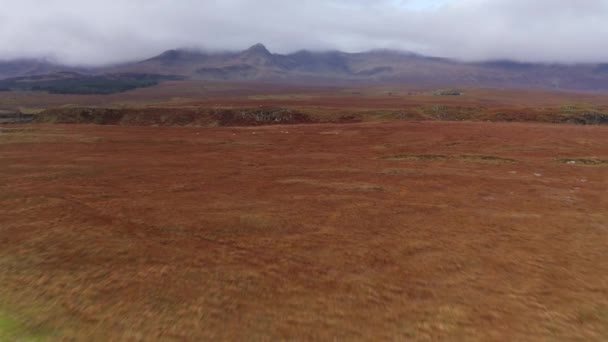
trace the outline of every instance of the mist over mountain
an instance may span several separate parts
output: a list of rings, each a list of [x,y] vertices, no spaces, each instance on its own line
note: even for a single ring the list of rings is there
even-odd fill
[[[358,53],[350,53],[339,51],[327,51],[323,52],[302,50],[287,54],[272,53],[262,44],[256,44],[245,50],[226,52],[209,52],[193,49],[173,49],[141,61],[103,67],[89,68],[62,66],[45,60],[27,59],[0,62],[0,78],[9,78],[57,73],[63,71],[77,71],[81,74],[94,75],[119,75],[134,74],[168,76],[178,79],[224,81],[255,81],[312,84],[343,83],[374,83],[447,86],[541,88],[597,91],[608,90],[608,64],[559,64],[525,63],[508,60],[492,60],[484,62],[465,62],[449,59],[423,56],[415,53],[390,50],[374,50]],[[60,74],[62,80],[67,76]]]
[[[185,0],[133,0],[111,1],[89,0],[57,0],[53,1],[22,0],[3,2],[0,14],[0,60],[46,56],[66,64],[95,66],[141,60],[175,47],[202,47],[215,51],[238,50],[259,41],[265,42],[271,51],[288,55],[302,48],[314,51],[335,49],[352,53],[372,49],[390,49],[416,51],[425,55],[472,61],[504,59],[528,62],[597,63],[608,61],[608,50],[601,48],[608,39],[608,0],[598,0],[321,0],[295,1],[267,0],[237,0],[215,1]]]

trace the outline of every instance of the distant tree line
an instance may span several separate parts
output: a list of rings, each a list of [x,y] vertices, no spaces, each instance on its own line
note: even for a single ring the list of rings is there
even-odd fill
[[[0,91],[33,91],[46,92],[54,94],[110,94],[123,92],[139,88],[151,87],[156,85],[163,80],[177,79],[177,77],[169,76],[145,74],[116,74],[111,75],[101,75],[97,76],[85,75],[77,77],[38,80],[34,78],[18,78],[14,79],[0,80]]]

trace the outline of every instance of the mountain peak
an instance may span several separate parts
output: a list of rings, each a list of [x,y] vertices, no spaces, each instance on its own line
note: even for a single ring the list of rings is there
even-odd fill
[[[250,65],[259,67],[260,66],[269,67],[274,65],[274,57],[266,48],[263,44],[258,43],[252,46],[248,49],[241,53],[240,58],[242,63]]]
[[[259,43],[257,43],[246,50],[247,52],[252,53],[260,54],[265,55],[271,55],[271,54],[268,50],[263,44]]]
[[[178,59],[181,53],[181,51],[177,49],[173,49],[165,51],[158,56],[155,57],[161,59],[173,60]]]

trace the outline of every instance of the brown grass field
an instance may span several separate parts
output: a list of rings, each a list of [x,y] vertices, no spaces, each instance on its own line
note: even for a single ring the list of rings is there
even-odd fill
[[[138,127],[71,125],[0,126],[0,340],[103,341],[293,340],[608,341],[608,126],[592,126],[474,122],[392,121],[351,124],[322,124],[257,127]],[[571,100],[547,97],[543,101],[557,105]]]
[[[49,107],[72,106],[100,106],[123,107],[160,106],[172,107],[193,106],[219,107],[232,106],[286,106],[295,107],[326,108],[334,110],[363,111],[378,109],[399,109],[423,107],[433,105],[476,107],[494,110],[509,108],[558,108],[566,106],[582,106],[608,110],[608,96],[604,93],[580,93],[539,90],[497,89],[474,89],[462,88],[463,96],[434,96],[433,92],[438,88],[405,86],[376,86],[362,85],[349,88],[334,86],[321,87],[248,83],[222,83],[191,81],[163,82],[155,87],[139,89],[119,94],[105,95],[60,95],[35,92],[0,92],[0,111],[20,109],[24,112],[36,112]]]

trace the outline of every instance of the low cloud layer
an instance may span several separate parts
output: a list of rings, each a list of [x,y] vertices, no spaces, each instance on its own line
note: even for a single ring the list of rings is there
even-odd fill
[[[45,57],[72,64],[105,64],[145,58],[175,47],[192,47],[213,50],[239,50],[258,42],[264,43],[271,51],[284,53],[302,49],[322,50],[335,49],[354,52],[380,48],[407,50],[429,55],[469,60],[504,59],[541,62],[608,62],[608,49],[604,48],[608,38],[608,0],[368,0],[318,0],[296,1],[272,0],[126,0],[122,1],[76,0],[0,0],[0,59],[27,57]]]

